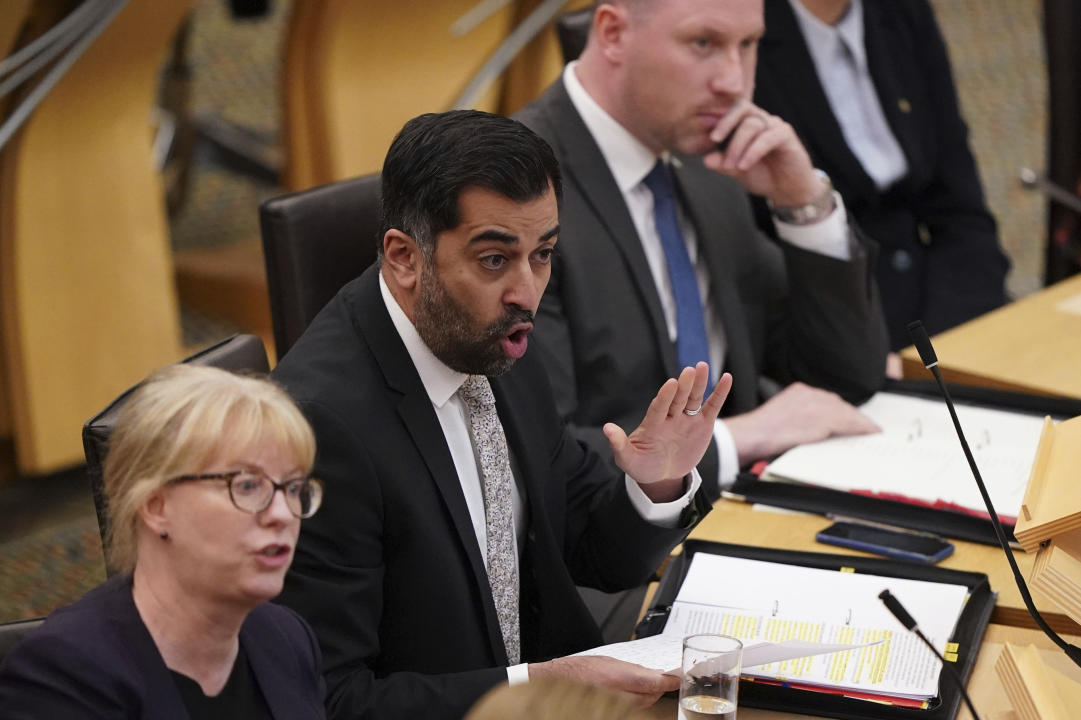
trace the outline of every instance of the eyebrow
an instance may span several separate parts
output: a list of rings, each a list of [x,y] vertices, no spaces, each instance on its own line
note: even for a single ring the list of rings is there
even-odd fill
[[[494,241],[509,245],[517,244],[519,240],[518,236],[510,233],[495,229],[487,229],[470,238],[469,244],[490,241]],[[538,242],[546,242],[559,234],[560,226],[556,225],[540,236]]]

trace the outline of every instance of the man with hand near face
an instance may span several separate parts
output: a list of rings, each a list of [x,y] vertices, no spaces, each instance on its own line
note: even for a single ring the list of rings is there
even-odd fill
[[[560,170],[548,144],[518,122],[486,113],[460,111],[411,119],[394,140],[383,167],[383,231],[377,264],[339,291],[277,367],[273,376],[293,394],[315,430],[318,450],[314,472],[335,502],[304,526],[281,600],[309,620],[319,639],[325,663],[330,718],[459,718],[479,696],[498,683],[554,675],[611,688],[647,704],[678,685],[678,679],[609,658],[564,656],[600,644],[600,633],[574,587],[577,583],[612,591],[643,583],[709,508],[695,467],[711,440],[713,424],[732,382],[727,374],[707,393],[708,366],[701,362],[662,383],[639,426],[629,435],[612,423],[603,428],[620,473],[568,433],[557,415],[540,353],[529,347],[529,335],[548,279],[559,232]]]
[[[864,399],[882,384],[888,343],[871,269],[874,246],[847,225],[843,204],[824,175],[816,171],[790,125],[752,104],[757,42],[764,32],[762,0],[617,0],[598,5],[584,53],[545,94],[517,116],[550,142],[562,166],[566,188],[561,216],[562,242],[535,326],[560,413],[578,436],[605,453],[602,423],[639,417],[651,400],[647,391],[684,365],[707,360],[716,377],[722,368],[736,379],[700,470],[712,498],[745,466],[799,444],[836,435],[876,431],[876,426],[847,402]],[[756,229],[748,193],[768,199],[779,239],[774,242]]]

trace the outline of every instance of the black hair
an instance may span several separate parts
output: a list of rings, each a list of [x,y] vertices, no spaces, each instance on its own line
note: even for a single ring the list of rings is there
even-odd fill
[[[382,226],[377,251],[382,256],[382,238],[389,229],[397,229],[411,236],[426,256],[432,257],[437,234],[459,226],[459,195],[468,187],[486,188],[517,202],[526,202],[542,196],[551,185],[558,201],[561,197],[561,175],[557,161],[548,143],[518,121],[473,109],[421,115],[407,122],[391,144],[382,169]]]

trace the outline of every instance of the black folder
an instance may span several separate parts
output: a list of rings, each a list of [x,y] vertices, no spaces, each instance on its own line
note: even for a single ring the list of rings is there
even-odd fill
[[[893,560],[843,555],[782,550],[694,540],[687,540],[681,555],[673,557],[665,569],[651,607],[637,627],[637,637],[647,637],[661,632],[695,553],[702,552],[779,563],[834,570],[844,567],[859,573],[962,585],[969,588],[969,597],[950,641],[958,644],[958,656],[954,668],[966,683],[971,672],[995,603],[995,594],[991,590],[986,575]],[[893,706],[826,693],[752,682],[740,683],[739,705],[777,711],[826,716],[846,720],[953,720],[961,702],[960,691],[943,669],[939,681],[939,695],[924,709]],[[906,632],[898,623],[897,632]]]
[[[879,498],[869,497],[832,489],[784,482],[763,481],[751,473],[741,473],[726,495],[735,499],[821,514],[835,514],[948,536],[957,539],[994,545],[998,544],[991,522],[984,517]],[[1013,411],[1038,416],[1050,415],[1057,420],[1081,416],[1081,401],[968,386],[950,385],[950,393],[957,404]],[[942,399],[936,384],[932,381],[888,381],[882,390],[931,399]],[[1013,526],[1003,523],[1008,535],[1012,537]],[[949,413],[943,400],[942,413]],[[958,444],[957,453],[963,452]]]

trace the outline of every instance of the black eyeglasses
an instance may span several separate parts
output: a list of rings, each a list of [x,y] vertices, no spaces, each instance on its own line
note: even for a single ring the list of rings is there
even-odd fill
[[[323,495],[323,485],[319,480],[309,477],[292,478],[281,483],[276,482],[260,471],[252,470],[236,470],[231,472],[181,475],[167,480],[167,485],[194,481],[215,480],[222,480],[227,482],[231,500],[236,508],[244,512],[255,514],[267,509],[272,502],[275,493],[279,490],[283,492],[287,506],[294,516],[302,519],[311,517],[320,508]]]

